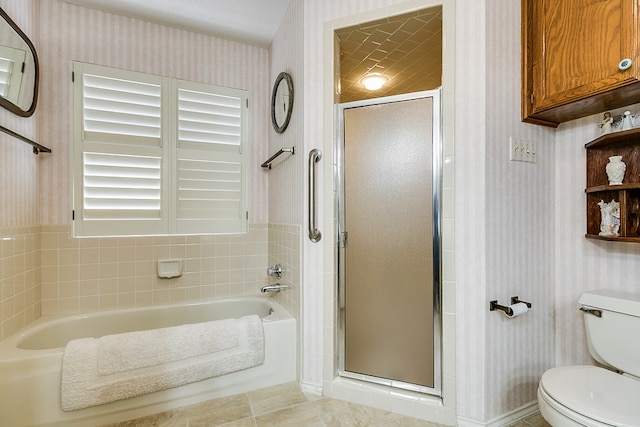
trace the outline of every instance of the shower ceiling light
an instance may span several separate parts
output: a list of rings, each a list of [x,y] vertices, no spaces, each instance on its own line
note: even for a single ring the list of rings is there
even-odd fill
[[[378,90],[382,88],[388,79],[384,76],[378,73],[371,73],[362,78],[361,82],[364,87],[369,90]]]

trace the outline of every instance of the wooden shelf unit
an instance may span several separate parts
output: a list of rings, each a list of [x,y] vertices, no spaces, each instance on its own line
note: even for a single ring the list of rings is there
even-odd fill
[[[616,132],[599,137],[585,145],[587,152],[586,160],[587,180],[587,186],[585,190],[587,197],[586,213],[587,217],[587,238],[611,241],[636,242],[640,243],[640,128],[626,131]],[[597,203],[602,200],[608,203],[613,200],[620,202],[620,225],[619,236],[599,236],[601,217],[600,208]],[[623,185],[608,185],[608,179],[605,168],[609,161],[609,157],[620,155],[626,167]]]

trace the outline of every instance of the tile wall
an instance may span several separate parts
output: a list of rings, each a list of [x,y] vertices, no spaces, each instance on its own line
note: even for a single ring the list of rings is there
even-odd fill
[[[40,227],[17,227],[13,228],[0,228],[0,293],[1,297],[0,312],[0,340],[12,335],[39,317],[41,309],[40,302],[40,251]]]
[[[284,306],[291,315],[298,319],[300,318],[300,296],[301,290],[300,279],[301,275],[300,266],[300,226],[283,224],[269,224],[268,231],[268,252],[269,266],[281,265],[283,272],[281,279],[271,278],[270,283],[280,283],[289,287],[287,289],[275,295],[278,302]]]
[[[42,226],[41,249],[42,315],[67,314],[165,304],[244,295],[258,295],[260,288],[268,282],[265,270],[268,260],[268,229],[266,224],[251,224],[249,233],[241,235],[98,238],[70,239],[68,226]],[[169,279],[157,278],[157,260],[166,258],[179,258],[183,260],[183,273],[181,277]]]

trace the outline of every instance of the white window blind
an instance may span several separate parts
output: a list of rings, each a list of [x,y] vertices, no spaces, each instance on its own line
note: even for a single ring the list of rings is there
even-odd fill
[[[220,90],[216,93],[207,92],[197,85],[182,82],[177,90],[178,106],[177,171],[177,226],[180,232],[188,232],[205,228],[211,231],[219,231],[229,228],[236,228],[245,221],[245,206],[243,202],[243,176],[242,153],[243,105],[247,100],[240,92],[229,89]]]
[[[0,46],[0,95],[13,103],[17,103],[22,89],[22,82],[24,75],[22,68],[26,58],[26,51],[5,46]]]
[[[246,136],[246,92],[84,64],[75,63],[74,106],[75,129],[74,134],[74,235],[120,235],[230,233],[245,232],[247,228],[245,167],[242,149]]]

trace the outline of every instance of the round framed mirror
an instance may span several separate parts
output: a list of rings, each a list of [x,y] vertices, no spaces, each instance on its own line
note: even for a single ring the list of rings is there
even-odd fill
[[[292,112],[294,96],[294,92],[292,80],[290,75],[282,71],[276,78],[272,93],[271,104],[271,115],[273,127],[276,132],[281,133],[286,129],[290,121]]]

